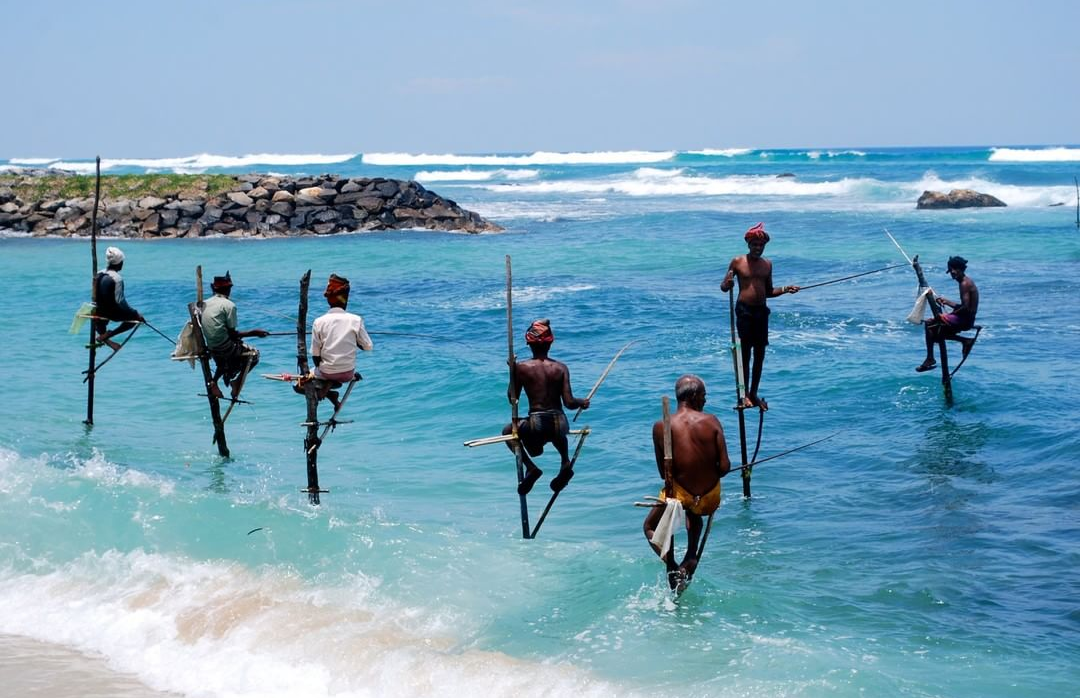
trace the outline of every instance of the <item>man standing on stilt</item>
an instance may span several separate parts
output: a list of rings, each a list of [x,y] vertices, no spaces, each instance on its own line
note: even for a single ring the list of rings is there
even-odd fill
[[[659,474],[666,482],[658,497],[662,503],[673,497],[681,504],[686,518],[687,545],[685,557],[677,566],[669,541],[674,532],[662,535],[663,540],[654,541],[654,535],[669,506],[658,506],[653,508],[644,520],[643,531],[653,550],[666,564],[672,589],[686,584],[693,575],[699,562],[699,542],[703,527],[703,517],[712,515],[721,504],[721,480],[731,469],[722,425],[716,417],[703,411],[706,400],[706,387],[697,375],[685,374],[675,384],[677,411],[670,417],[671,473],[665,471],[664,420],[656,421],[652,430],[655,457]]]
[[[744,376],[751,376],[749,389],[741,407],[758,407],[763,410],[769,409],[766,401],[758,395],[766,348],[768,344],[768,320],[770,312],[766,299],[800,291],[798,286],[773,287],[772,276],[772,262],[762,256],[766,244],[770,239],[761,222],[746,231],[744,238],[748,246],[748,253],[733,258],[721,285],[721,290],[727,292],[731,290],[737,275],[739,284],[739,293],[735,308],[737,330],[741,341]],[[751,355],[753,355],[753,363],[751,372]]]

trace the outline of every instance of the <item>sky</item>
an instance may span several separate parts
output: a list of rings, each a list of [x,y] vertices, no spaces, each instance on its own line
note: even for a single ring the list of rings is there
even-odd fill
[[[442,153],[951,145],[1074,145],[1080,142],[1080,3],[1073,0],[1002,1],[688,0],[310,0],[99,0],[0,0],[0,60],[5,76],[0,104],[0,158],[138,158],[267,153],[334,154],[373,152]]]

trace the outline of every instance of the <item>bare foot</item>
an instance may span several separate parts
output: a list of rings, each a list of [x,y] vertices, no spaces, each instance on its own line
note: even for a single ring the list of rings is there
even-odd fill
[[[106,345],[114,351],[118,351],[120,348],[120,344],[112,340],[108,337],[104,335],[98,335],[97,341],[101,344]]]
[[[222,392],[216,383],[211,383],[209,386],[209,390],[210,394],[219,399],[223,399],[223,394]]]
[[[751,399],[752,405],[761,409],[761,411],[768,411],[768,403],[761,396],[755,396]]]
[[[742,398],[736,405],[735,409],[745,409],[749,408],[754,407],[754,404],[750,397],[747,396]]]
[[[517,490],[519,495],[525,495],[529,493],[537,480],[542,476],[543,472],[538,468],[534,467],[531,469],[527,470],[523,479],[519,484]]]
[[[559,473],[551,480],[550,487],[554,493],[561,492],[573,477],[574,476],[574,472],[572,468],[561,468]]]
[[[931,359],[925,361],[919,366],[915,370],[918,372],[925,372],[933,369],[937,366],[936,362]]]

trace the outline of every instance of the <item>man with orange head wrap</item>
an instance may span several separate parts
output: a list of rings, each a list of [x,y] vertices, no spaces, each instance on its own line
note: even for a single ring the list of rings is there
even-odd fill
[[[525,335],[525,340],[533,355],[532,359],[515,363],[515,378],[512,384],[513,391],[507,390],[510,401],[517,401],[523,388],[529,400],[529,416],[518,420],[517,431],[523,448],[522,459],[527,471],[518,489],[519,494],[527,494],[543,473],[530,458],[541,455],[545,444],[552,443],[562,457],[560,473],[551,480],[550,487],[555,492],[561,491],[573,476],[568,450],[569,423],[561,406],[573,409],[590,407],[590,400],[573,397],[569,370],[566,365],[547,356],[554,338],[549,319],[541,319],[532,323]],[[512,434],[513,425],[506,425],[502,434]]]
[[[761,378],[766,347],[768,343],[768,318],[770,311],[765,300],[787,293],[799,292],[799,286],[785,286],[781,288],[774,288],[772,280],[772,263],[762,256],[766,244],[770,239],[761,222],[746,231],[744,238],[748,246],[748,253],[733,258],[721,285],[721,290],[726,292],[732,289],[736,275],[739,282],[739,293],[735,308],[737,330],[741,341],[743,369],[743,376],[751,376],[749,389],[741,407],[756,406],[763,410],[768,409],[768,405],[757,393]],[[750,362],[752,354],[753,360],[752,373]]]
[[[324,295],[330,307],[326,313],[315,320],[313,324],[310,350],[315,367],[314,376],[325,381],[319,392],[319,398],[328,397],[336,410],[338,406],[338,394],[330,388],[335,385],[352,381],[356,377],[355,368],[357,348],[367,351],[373,350],[373,343],[365,328],[363,317],[345,311],[349,300],[350,285],[348,279],[331,273]]]

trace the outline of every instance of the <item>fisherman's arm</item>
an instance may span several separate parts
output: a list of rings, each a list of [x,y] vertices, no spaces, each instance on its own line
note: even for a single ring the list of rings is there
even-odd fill
[[[362,350],[369,351],[373,350],[373,342],[367,332],[362,318],[360,318],[357,324],[356,333],[357,346]]]
[[[722,292],[728,292],[733,288],[737,271],[736,266],[738,259],[737,257],[731,260],[724,278],[720,286]]]
[[[717,470],[719,477],[723,477],[730,472],[731,467],[726,442],[722,428],[717,419],[715,445],[718,456],[717,463]]]
[[[663,437],[663,421],[658,421],[654,423],[652,436],[654,448],[654,455],[656,462],[658,473],[662,479],[666,479],[664,464]]]
[[[773,288],[771,268],[766,281],[766,293],[767,297],[771,298],[790,293],[792,294],[797,293],[800,289],[800,287],[795,285],[787,285],[777,288]]]
[[[562,397],[563,403],[567,409],[575,409],[579,408],[586,409],[590,406],[590,400],[586,399],[578,399],[573,396],[571,386],[569,369],[563,366],[563,388]]]

